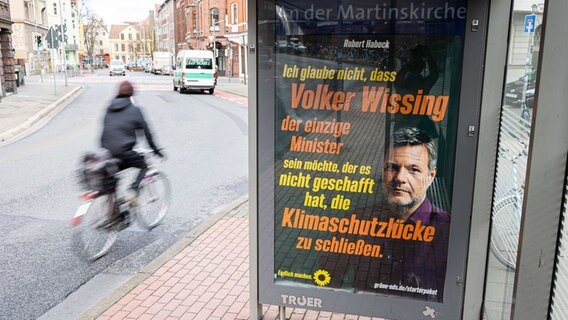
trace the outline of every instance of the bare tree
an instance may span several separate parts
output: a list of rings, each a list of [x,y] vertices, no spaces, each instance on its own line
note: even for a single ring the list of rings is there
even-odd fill
[[[90,9],[87,4],[86,1],[82,1],[80,16],[83,26],[83,35],[85,47],[86,54],[92,59],[95,52],[96,47],[97,43],[97,34],[96,30],[103,24],[102,19],[99,19],[95,12]],[[95,61],[91,61],[91,64]]]
[[[152,56],[152,55],[155,50],[155,41],[156,43],[155,37],[155,33],[153,27],[149,22],[145,22],[139,26],[140,31],[142,35],[142,38],[141,38],[144,55],[147,55]]]

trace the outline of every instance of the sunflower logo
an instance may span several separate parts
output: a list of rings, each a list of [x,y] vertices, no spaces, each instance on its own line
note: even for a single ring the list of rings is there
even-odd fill
[[[320,269],[316,271],[315,271],[314,275],[313,275],[315,283],[320,286],[324,286],[328,285],[331,281],[331,277],[328,271]]]

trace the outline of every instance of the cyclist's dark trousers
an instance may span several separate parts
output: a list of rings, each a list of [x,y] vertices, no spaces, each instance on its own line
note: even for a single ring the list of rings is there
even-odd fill
[[[131,185],[131,189],[137,192],[141,182],[148,169],[148,167],[145,161],[143,156],[134,151],[129,151],[124,153],[117,156],[121,161],[119,169],[122,170],[129,168],[141,168],[136,179]]]

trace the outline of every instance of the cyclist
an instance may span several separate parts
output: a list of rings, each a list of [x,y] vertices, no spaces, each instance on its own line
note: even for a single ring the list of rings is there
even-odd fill
[[[127,81],[122,81],[119,87],[118,93],[107,109],[103,124],[103,130],[101,138],[101,146],[110,151],[113,157],[120,160],[119,169],[122,170],[129,168],[139,168],[140,170],[136,179],[131,185],[126,199],[131,206],[135,206],[139,186],[148,168],[143,156],[132,150],[137,143],[137,132],[143,132],[149,145],[157,156],[164,157],[155,143],[147,123],[140,109],[133,104],[132,96],[134,92],[132,84]]]

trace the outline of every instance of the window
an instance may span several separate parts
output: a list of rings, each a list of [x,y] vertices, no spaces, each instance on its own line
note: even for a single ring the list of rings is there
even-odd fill
[[[132,40],[132,35],[130,32],[128,35],[128,39],[131,40]]]
[[[121,44],[121,51],[123,51],[124,53],[125,49],[125,44]]]
[[[101,46],[103,45],[103,41],[101,39],[99,42],[100,47]]]
[[[31,17],[30,10],[31,10],[29,5],[28,7],[28,4],[25,4],[25,19],[28,20],[32,20]]]
[[[120,36],[121,40],[124,40],[124,34],[121,34]]]
[[[57,15],[57,4],[55,3],[53,3],[53,14],[56,15]]]
[[[47,14],[48,10],[45,6],[42,10],[41,8],[41,16],[40,16],[42,24],[46,24],[43,22],[47,21]]]
[[[212,59],[206,58],[188,58],[186,61],[186,68],[189,69],[209,69],[209,70],[213,69],[213,64]]]
[[[137,34],[137,38],[136,36],[137,40],[140,40],[141,39],[140,34]]]
[[[118,51],[119,46],[117,45],[119,44],[115,44],[114,47],[115,47],[115,51]],[[118,58],[117,57],[117,59],[118,59]]]
[[[211,26],[215,31],[219,26],[219,10],[216,8],[212,8],[210,12],[211,14]]]
[[[232,19],[232,24],[238,24],[238,8],[236,3],[233,3],[231,7]]]
[[[515,301],[516,272],[518,243],[520,239],[521,222],[523,218],[523,192],[526,181],[526,171],[529,151],[531,143],[531,130],[535,85],[537,81],[537,73],[534,68],[539,64],[529,57],[536,58],[540,49],[540,41],[535,41],[536,33],[525,33],[525,21],[526,11],[518,10],[517,5],[520,1],[516,0],[510,23],[511,37],[508,44],[509,55],[505,77],[505,83],[502,102],[496,171],[494,175],[491,238],[491,253],[488,259],[485,288],[486,296],[485,304],[492,306],[486,309],[482,318],[493,319],[511,317],[512,301]],[[542,25],[543,10],[536,5],[533,12],[536,18],[533,22],[536,30]],[[517,68],[517,64],[522,64],[524,69]],[[563,288],[555,283],[554,288]],[[488,292],[496,293],[490,297]],[[560,315],[559,320],[567,317]]]

